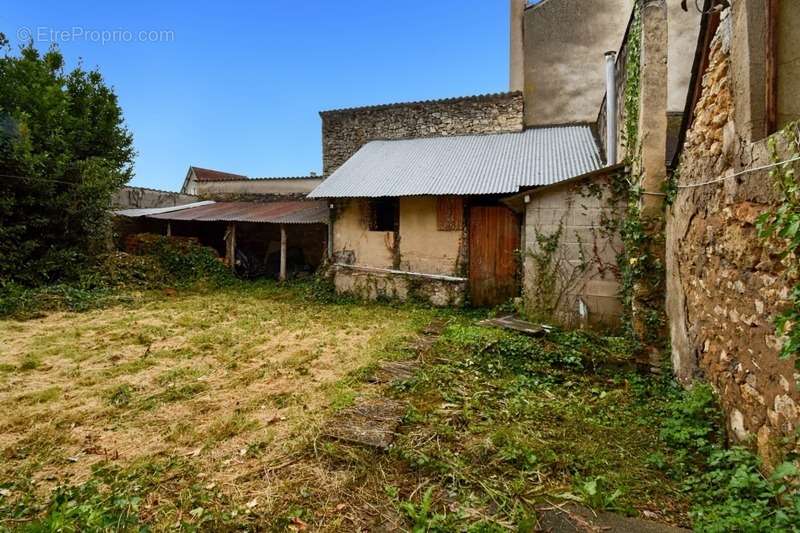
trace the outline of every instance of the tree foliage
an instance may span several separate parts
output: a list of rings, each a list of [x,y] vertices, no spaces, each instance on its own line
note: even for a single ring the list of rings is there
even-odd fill
[[[125,126],[116,95],[97,70],[84,70],[80,65],[72,71],[66,71],[62,54],[54,46],[42,54],[30,44],[21,47],[17,55],[12,53],[4,36],[0,33],[0,47],[5,51],[0,60],[0,283],[11,281],[34,285],[72,277],[106,246],[110,222],[109,210],[112,194],[131,178],[134,152],[131,135]]]

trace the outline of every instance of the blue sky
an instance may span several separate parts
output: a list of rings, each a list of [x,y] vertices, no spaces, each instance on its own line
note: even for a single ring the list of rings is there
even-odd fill
[[[138,152],[134,185],[177,190],[190,164],[254,176],[300,175],[321,170],[320,110],[354,106],[505,91],[508,83],[508,0],[406,0],[391,2],[372,0],[263,0],[259,2],[186,2],[182,1],[90,2],[6,2],[0,14],[0,28],[16,46],[28,30],[42,49],[55,37],[70,66],[74,66],[81,57],[85,67],[98,67],[117,93]],[[172,32],[163,38],[138,37],[141,31]],[[114,41],[102,44],[102,30]],[[64,31],[68,37],[53,36],[53,31]]]

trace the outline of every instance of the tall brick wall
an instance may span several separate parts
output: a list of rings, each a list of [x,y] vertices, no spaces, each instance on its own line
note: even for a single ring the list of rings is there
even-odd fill
[[[742,442],[754,437],[760,453],[769,463],[774,463],[781,454],[777,447],[781,437],[791,435],[798,423],[798,396],[793,361],[779,359],[781,340],[775,336],[774,318],[788,303],[789,290],[796,280],[789,279],[779,245],[766,244],[758,235],[755,222],[758,215],[775,207],[776,195],[772,180],[765,170],[731,177],[735,173],[769,164],[765,140],[747,141],[739,132],[744,127],[735,121],[738,94],[745,89],[736,82],[737,65],[731,62],[731,44],[735,36],[730,16],[725,15],[712,44],[709,65],[702,79],[702,95],[695,109],[695,120],[687,135],[680,166],[678,195],[668,214],[667,244],[668,302],[674,365],[678,377],[687,383],[698,376],[710,382],[720,394],[732,436]],[[687,187],[727,177],[718,183]]]
[[[383,105],[321,112],[323,147],[323,172],[326,176],[333,172],[367,142],[377,139],[396,139],[519,131],[523,130],[523,98],[521,93],[515,92],[441,100]]]

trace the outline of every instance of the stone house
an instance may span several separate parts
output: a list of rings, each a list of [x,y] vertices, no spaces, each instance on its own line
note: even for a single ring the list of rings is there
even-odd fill
[[[523,187],[553,184],[600,168],[602,163],[592,129],[587,124],[533,128],[524,131],[368,141],[311,193],[310,198],[324,198],[330,201],[332,273],[338,292],[353,292],[367,298],[388,297],[425,299],[436,305],[461,305],[467,301],[478,306],[502,304],[518,294],[518,255],[521,227],[519,217],[499,200]]]
[[[760,455],[773,465],[782,457],[781,438],[792,437],[799,423],[797,377],[793,360],[778,357],[784,340],[776,333],[775,317],[789,306],[791,289],[798,283],[797,257],[783,257],[786,242],[759,237],[757,218],[778,208],[782,201],[774,178],[789,169],[800,170],[797,164],[773,166],[797,156],[796,136],[778,131],[800,116],[797,94],[800,90],[800,10],[795,2],[772,0],[761,2],[732,0],[729,5],[707,1],[681,133],[680,149],[673,160],[675,200],[666,212],[667,311],[674,369],[678,379],[686,383],[701,378],[711,383],[720,395],[732,435],[738,441],[754,440]],[[770,143],[775,142],[775,154],[771,154]]]

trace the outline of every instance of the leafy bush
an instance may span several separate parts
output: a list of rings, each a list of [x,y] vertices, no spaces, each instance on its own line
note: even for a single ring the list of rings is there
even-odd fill
[[[7,39],[0,32],[0,51],[6,52],[0,59],[0,167],[5,175],[0,182],[0,279],[31,286],[77,279],[93,258],[104,251],[110,232],[110,206],[113,193],[131,178],[134,153],[131,134],[126,129],[116,95],[97,70],[85,71],[80,66],[70,72],[65,71],[63,57],[55,46],[42,54],[30,43],[21,48],[18,55],[11,54]]]
[[[157,235],[148,235],[142,239],[147,244],[139,249],[142,255],[135,255],[119,252],[105,255],[91,268],[82,273],[79,279],[73,282],[31,288],[12,282],[0,283],[0,316],[32,317],[46,310],[83,311],[103,305],[110,301],[125,300],[120,290],[129,289],[143,290],[170,287],[189,287],[201,283],[213,286],[222,286],[234,280],[230,270],[221,262],[212,249],[201,246],[192,240],[179,240]]]
[[[799,473],[796,465],[789,462],[782,464],[767,478],[761,472],[761,461],[750,451],[740,446],[728,450],[716,449],[709,458],[706,472],[688,479],[687,485],[694,497],[695,505],[691,513],[695,530],[699,532],[725,532],[800,531],[800,495],[797,482]]]
[[[688,391],[667,404],[667,415],[662,424],[660,438],[673,450],[675,475],[682,476],[702,463],[712,452],[722,444],[722,428],[720,411],[713,390],[709,385],[697,383]]]
[[[787,462],[777,467],[769,478],[762,473],[762,462],[753,452],[743,447],[724,448],[721,414],[713,390],[707,384],[697,384],[690,391],[678,396],[667,404],[666,414],[660,434],[662,441],[669,447],[670,457],[661,456],[652,462],[664,468],[674,476],[683,479],[685,488],[693,500],[691,515],[695,532],[723,532],[800,531],[800,472],[794,463]]]

